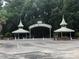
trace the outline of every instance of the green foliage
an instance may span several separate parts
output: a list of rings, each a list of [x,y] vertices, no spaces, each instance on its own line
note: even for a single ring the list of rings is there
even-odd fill
[[[0,10],[0,16],[2,20],[5,19],[5,20],[8,19],[6,25],[4,27],[3,31],[8,32],[10,32],[16,29],[17,29],[17,25],[18,25],[20,18],[25,26],[25,28],[29,28],[27,27],[30,26],[30,25],[35,23],[39,20],[41,20],[46,23],[51,24],[53,28],[52,27],[52,31],[58,28],[59,28],[59,23],[61,22],[62,16],[63,15],[64,15],[66,20],[68,23],[68,27],[69,27],[76,30],[77,31],[79,31],[78,28],[79,30],[79,1],[77,0],[4,0],[7,1],[8,4],[3,8],[5,9]]]
[[[4,36],[7,37],[11,37],[11,33],[7,32],[7,34],[6,32]]]
[[[79,32],[76,32],[75,35],[77,37],[79,37]]]
[[[1,8],[2,4],[2,0],[0,0],[0,11],[2,7]]]
[[[8,18],[7,19],[7,14],[6,10],[0,10],[0,21],[1,23],[5,23],[5,22]]]

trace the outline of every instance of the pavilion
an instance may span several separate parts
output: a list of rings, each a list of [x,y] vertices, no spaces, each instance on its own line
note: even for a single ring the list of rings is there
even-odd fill
[[[21,19],[20,22],[18,26],[18,29],[12,32],[14,34],[15,38],[16,40],[16,38],[21,39],[25,38],[23,37],[27,38],[27,33],[28,35],[29,31],[23,29],[24,25],[23,26]]]
[[[35,28],[41,27],[46,28],[50,29],[49,30],[49,34],[50,32],[49,36],[51,39],[51,30],[52,26],[48,24],[46,24],[41,21],[37,21],[37,23],[30,26],[29,25],[30,35],[30,39],[32,37],[31,32],[32,29]],[[41,37],[44,38],[44,36]],[[40,29],[39,28],[39,30],[40,30]],[[40,35],[40,32],[39,33]]]
[[[70,37],[71,41],[72,39],[71,33],[74,32],[75,32],[75,31],[66,27],[67,26],[67,22],[66,24],[65,20],[63,15],[62,22],[60,24],[61,28],[58,29],[54,31],[54,32],[58,34],[59,32],[61,35],[61,40],[63,36],[63,33],[70,33]],[[58,36],[58,35],[57,34],[57,36]]]

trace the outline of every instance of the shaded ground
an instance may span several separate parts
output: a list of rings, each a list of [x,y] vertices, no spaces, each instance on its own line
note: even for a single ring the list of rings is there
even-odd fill
[[[0,59],[79,59],[79,41],[78,40],[66,41],[56,41],[48,39],[49,40],[45,40],[39,39],[41,40],[5,40],[7,41],[1,40],[0,43]]]

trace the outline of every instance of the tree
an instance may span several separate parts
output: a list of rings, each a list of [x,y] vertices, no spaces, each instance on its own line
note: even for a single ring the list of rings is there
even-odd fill
[[[30,26],[30,25],[35,23],[39,20],[41,20],[46,23],[49,24],[51,24],[53,28],[52,27],[52,31],[60,27],[59,25],[62,19],[63,14],[64,15],[66,20],[68,23],[69,24],[68,27],[75,29],[77,32],[79,28],[78,24],[79,25],[78,21],[79,22],[78,18],[79,20],[79,1],[77,0],[4,0],[7,1],[8,4],[6,5],[2,11],[6,11],[4,12],[0,12],[3,13],[6,19],[8,19],[7,22],[7,24],[3,27],[5,27],[3,31],[6,31],[3,33],[7,32],[11,32],[16,29],[17,29],[17,25],[18,25],[20,18],[25,26],[25,28],[29,28],[27,27]]]
[[[0,0],[0,32],[1,32],[3,24],[5,24],[7,19],[6,15],[7,17],[7,11],[2,7],[3,3],[3,2],[4,1]]]

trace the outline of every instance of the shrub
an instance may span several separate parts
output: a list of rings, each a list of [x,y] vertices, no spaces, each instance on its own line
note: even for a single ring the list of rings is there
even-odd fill
[[[4,36],[7,37],[11,37],[11,33],[7,32],[7,34],[6,32]]]
[[[76,32],[75,35],[77,37],[79,37],[79,32]]]

